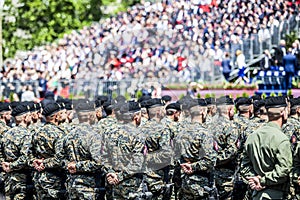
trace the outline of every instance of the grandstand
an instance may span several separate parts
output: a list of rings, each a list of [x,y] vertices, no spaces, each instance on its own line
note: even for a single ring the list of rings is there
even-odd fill
[[[53,44],[35,48],[6,61],[1,73],[1,92],[5,99],[13,92],[18,94],[22,93],[24,84],[32,84],[37,97],[42,97],[46,91],[63,88],[71,89],[70,93],[78,93],[83,92],[91,95],[116,92],[124,94],[128,89],[132,94],[138,89],[144,87],[143,83],[147,80],[156,81],[161,85],[172,82],[214,82],[222,84],[223,78],[221,64],[227,52],[230,56],[231,71],[229,80],[233,82],[242,81],[259,81],[260,93],[269,93],[274,90],[278,93],[285,93],[287,88],[281,84],[285,75],[281,60],[277,60],[272,68],[262,71],[261,66],[257,65],[263,57],[263,51],[270,50],[273,58],[277,57],[276,53],[286,48],[280,45],[280,41],[284,41],[287,34],[294,32],[299,36],[300,30],[299,1],[270,0],[262,1],[236,1],[232,0],[216,1],[208,1],[194,0],[190,1],[178,0],[164,0],[154,2],[144,1],[115,16],[106,19],[65,36]],[[300,48],[298,40],[292,48],[300,66],[299,56]],[[242,57],[238,58],[236,51],[241,50]],[[248,79],[238,79],[242,76]]]

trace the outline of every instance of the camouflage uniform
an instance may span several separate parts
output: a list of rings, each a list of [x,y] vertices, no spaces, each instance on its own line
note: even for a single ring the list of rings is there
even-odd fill
[[[2,163],[4,161],[3,148],[2,140],[4,133],[10,129],[11,128],[4,123],[5,122],[0,121],[0,163]],[[0,193],[2,193],[5,191],[3,190],[4,184],[3,186],[4,182],[4,178],[5,174],[1,169],[0,176]]]
[[[67,169],[67,164],[70,162],[75,162],[76,166],[76,173],[72,174],[68,173],[66,182],[68,194],[68,199],[82,199],[93,200],[99,198],[100,192],[100,181],[101,169],[102,165],[94,160],[95,158],[98,159],[100,157],[92,155],[91,150],[94,146],[93,147],[92,142],[99,143],[100,139],[96,137],[96,132],[92,129],[90,125],[86,124],[80,124],[67,135],[63,139],[63,147],[59,153],[63,156],[57,156],[63,158],[64,162],[64,168]]]
[[[213,166],[215,162],[216,156],[216,152],[213,148],[213,138],[203,126],[199,123],[190,123],[174,138],[175,148],[175,153],[180,153],[180,163],[192,163],[193,174],[185,174],[181,169],[180,174],[180,187],[178,196],[181,200],[204,199],[208,199],[209,195],[209,191],[205,190],[206,187],[211,187],[213,181],[211,178]]]
[[[62,147],[62,142],[61,138],[65,135],[64,131],[54,124],[52,123],[47,123],[42,127],[40,128],[38,132],[33,135],[30,148],[30,152],[31,154],[29,160],[31,166],[34,159],[44,159],[43,164],[44,162],[45,170],[41,172],[34,172],[34,180],[35,188],[37,192],[37,199],[59,199],[61,193],[63,189],[63,180],[65,176],[63,172],[60,169],[60,163],[55,156],[55,153],[59,151]]]
[[[59,123],[59,128],[63,130],[65,133],[66,134],[70,133],[75,127],[76,126],[72,124],[67,122],[65,122],[60,124]]]
[[[290,142],[294,145],[296,145],[296,142],[299,141],[300,141],[300,126],[299,121],[298,119],[294,117],[290,117],[289,119],[288,117],[287,123],[282,126],[282,130],[285,135],[289,138]]]
[[[215,174],[216,178],[215,178],[217,186],[221,199],[229,198],[228,197],[232,191],[233,187],[233,177],[236,165],[236,161],[238,149],[237,145],[238,141],[238,126],[233,122],[227,118],[219,115],[215,120],[216,121],[211,122],[208,130],[213,133],[215,141],[214,143],[214,147],[217,152],[217,157]]]
[[[107,136],[103,153],[105,158],[105,164],[108,172],[116,172],[119,180],[119,184],[114,186],[110,185],[107,186],[107,190],[106,197],[108,200],[112,199],[116,199],[120,200],[125,199],[133,199],[137,198],[142,191],[142,166],[144,162],[144,157],[142,153],[143,151],[144,145],[140,137],[137,129],[132,123],[120,125],[107,134]]]
[[[27,129],[21,126],[17,126],[4,133],[2,140],[3,148],[4,162],[10,162],[10,166],[11,172],[5,174],[5,194],[7,200],[14,199],[26,199],[27,182],[31,179],[30,175],[30,171],[27,165],[26,158],[28,151],[31,134]]]
[[[146,165],[149,172],[146,175],[146,181],[149,189],[153,194],[153,199],[158,199],[167,198],[171,195],[171,191],[164,191],[166,188],[166,184],[169,184],[171,179],[170,170],[170,165],[173,161],[172,156],[173,155],[172,148],[173,144],[172,143],[173,138],[172,133],[170,130],[170,126],[167,127],[153,119],[151,119],[141,127],[142,138],[143,137],[145,141],[145,145]]]

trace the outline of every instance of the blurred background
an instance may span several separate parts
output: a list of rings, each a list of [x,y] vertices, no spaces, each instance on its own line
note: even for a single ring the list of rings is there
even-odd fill
[[[262,95],[284,95],[292,93],[298,97],[300,83],[300,29],[299,0],[267,0],[263,1],[233,0],[183,0],[141,1],[135,0],[127,1],[117,0],[113,1],[103,0],[0,0],[0,93],[1,101],[33,100],[38,101],[42,99],[47,91],[54,91],[56,95],[68,98],[91,98],[97,95],[124,96],[128,99],[150,94],[153,98],[168,94],[176,98],[183,94],[194,96],[234,94],[234,96],[258,93]]]

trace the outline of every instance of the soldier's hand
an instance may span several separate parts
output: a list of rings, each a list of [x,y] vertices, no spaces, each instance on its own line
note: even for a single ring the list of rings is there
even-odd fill
[[[33,165],[36,170],[39,171],[39,172],[44,170],[45,168],[44,164],[43,163],[44,159],[36,159],[33,161]]]
[[[258,176],[255,176],[253,177],[245,177],[247,178],[249,183],[248,183],[251,189],[254,190],[259,191],[265,188],[266,187],[261,186],[260,182],[260,178],[262,177]]]
[[[108,173],[106,176],[106,178],[109,184],[113,185],[117,185],[119,182],[117,175],[118,174],[112,173]]]
[[[297,180],[299,187],[300,185],[300,175]]]
[[[10,167],[10,163],[8,162],[2,162],[2,167],[5,172],[9,173],[11,171]]]
[[[182,169],[184,172],[184,173],[188,174],[192,174],[193,172],[193,171],[192,167],[190,163],[184,163],[180,165]]]
[[[69,171],[69,173],[73,174],[76,173],[76,163],[74,162],[70,162],[67,167]]]

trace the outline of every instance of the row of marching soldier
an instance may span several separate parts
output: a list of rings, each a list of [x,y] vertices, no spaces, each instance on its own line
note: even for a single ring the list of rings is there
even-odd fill
[[[300,160],[298,143],[300,127],[299,123],[300,107],[300,98],[284,97],[270,97],[265,99],[255,96],[249,98],[241,97],[234,100],[227,95],[218,98],[196,99],[186,96],[174,103],[169,95],[160,99],[144,96],[136,101],[127,101],[122,95],[113,100],[105,96],[99,96],[94,100],[47,99],[41,103],[23,102],[0,103],[0,160],[2,165],[1,180],[5,197],[12,200],[19,199],[88,199],[181,199],[289,199],[298,198],[299,192]]]

